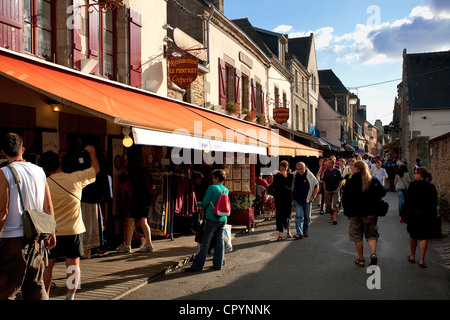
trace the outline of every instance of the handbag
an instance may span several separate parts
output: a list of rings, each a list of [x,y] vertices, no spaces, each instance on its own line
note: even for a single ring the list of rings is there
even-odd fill
[[[376,208],[375,208],[377,216],[386,216],[387,213],[389,209],[389,203],[388,203],[383,200],[379,200],[376,205]]]
[[[7,166],[11,171],[14,177],[15,182],[18,187],[18,191],[21,203],[23,209],[22,218],[24,234],[24,237],[27,243],[34,242],[35,244],[39,241],[48,239],[51,235],[56,233],[56,222],[53,216],[49,213],[44,211],[34,210],[25,210],[20,184],[20,180],[16,170],[10,165]]]

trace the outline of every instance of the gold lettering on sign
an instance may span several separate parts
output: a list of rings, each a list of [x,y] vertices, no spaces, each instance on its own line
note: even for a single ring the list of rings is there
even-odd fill
[[[180,88],[184,89],[197,78],[198,70],[198,59],[193,57],[175,57],[169,60],[169,77],[173,83],[180,87]]]

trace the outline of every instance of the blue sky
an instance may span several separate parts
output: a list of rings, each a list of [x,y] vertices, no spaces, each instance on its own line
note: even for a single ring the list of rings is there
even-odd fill
[[[372,123],[379,118],[385,126],[392,121],[392,113],[402,68],[402,52],[405,47],[408,53],[443,51],[450,50],[450,0],[345,0],[341,1],[331,0],[310,1],[296,0],[225,0],[225,15],[230,19],[247,18],[255,27],[287,34],[292,38],[308,35],[314,33],[318,64],[319,69],[331,69],[351,91],[357,93],[363,105],[367,105],[367,120]],[[373,84],[388,81],[384,84],[367,86]]]

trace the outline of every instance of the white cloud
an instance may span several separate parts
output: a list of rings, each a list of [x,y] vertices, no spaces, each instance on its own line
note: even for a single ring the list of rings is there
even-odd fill
[[[289,38],[293,38],[309,36],[312,32],[314,34],[315,44],[316,49],[319,50],[327,50],[334,37],[333,35],[334,29],[333,27],[324,27],[314,31],[300,32],[290,32],[289,34]]]
[[[309,36],[310,32],[314,34],[316,50],[335,57],[336,61],[341,63],[378,64],[393,61],[401,61],[404,47],[409,52],[426,52],[446,50],[450,49],[450,0],[427,0],[423,4],[412,9],[408,17],[389,22],[384,22],[378,25],[358,24],[352,32],[337,36],[333,27],[329,26],[309,31],[296,31],[292,25],[281,25],[273,30],[282,33],[288,33],[290,38]]]
[[[413,8],[410,14],[411,19],[412,18],[416,18],[420,17],[426,19],[432,19],[434,18],[434,14],[431,8],[427,6],[418,6],[414,8]]]
[[[287,33],[293,29],[293,27],[289,25],[281,25],[277,27],[272,31],[279,33]]]
[[[342,63],[353,63],[378,64],[390,61],[401,60],[403,49],[406,48],[408,52],[425,52],[447,50],[450,48],[450,1],[432,0],[421,6],[413,8],[408,18],[401,19],[391,22],[387,22],[374,26],[358,24],[353,32],[339,36],[334,37],[333,42],[341,44],[346,44],[351,50],[342,57],[339,57],[335,60]]]

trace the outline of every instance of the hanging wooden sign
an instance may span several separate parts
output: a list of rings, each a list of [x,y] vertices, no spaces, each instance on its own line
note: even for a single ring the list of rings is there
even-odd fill
[[[290,115],[290,109],[288,108],[274,108],[273,111],[273,118],[277,123],[282,124],[286,122],[289,119]]]
[[[174,57],[169,60],[169,77],[172,82],[181,88],[184,89],[197,78],[198,68],[198,59],[194,57]]]

